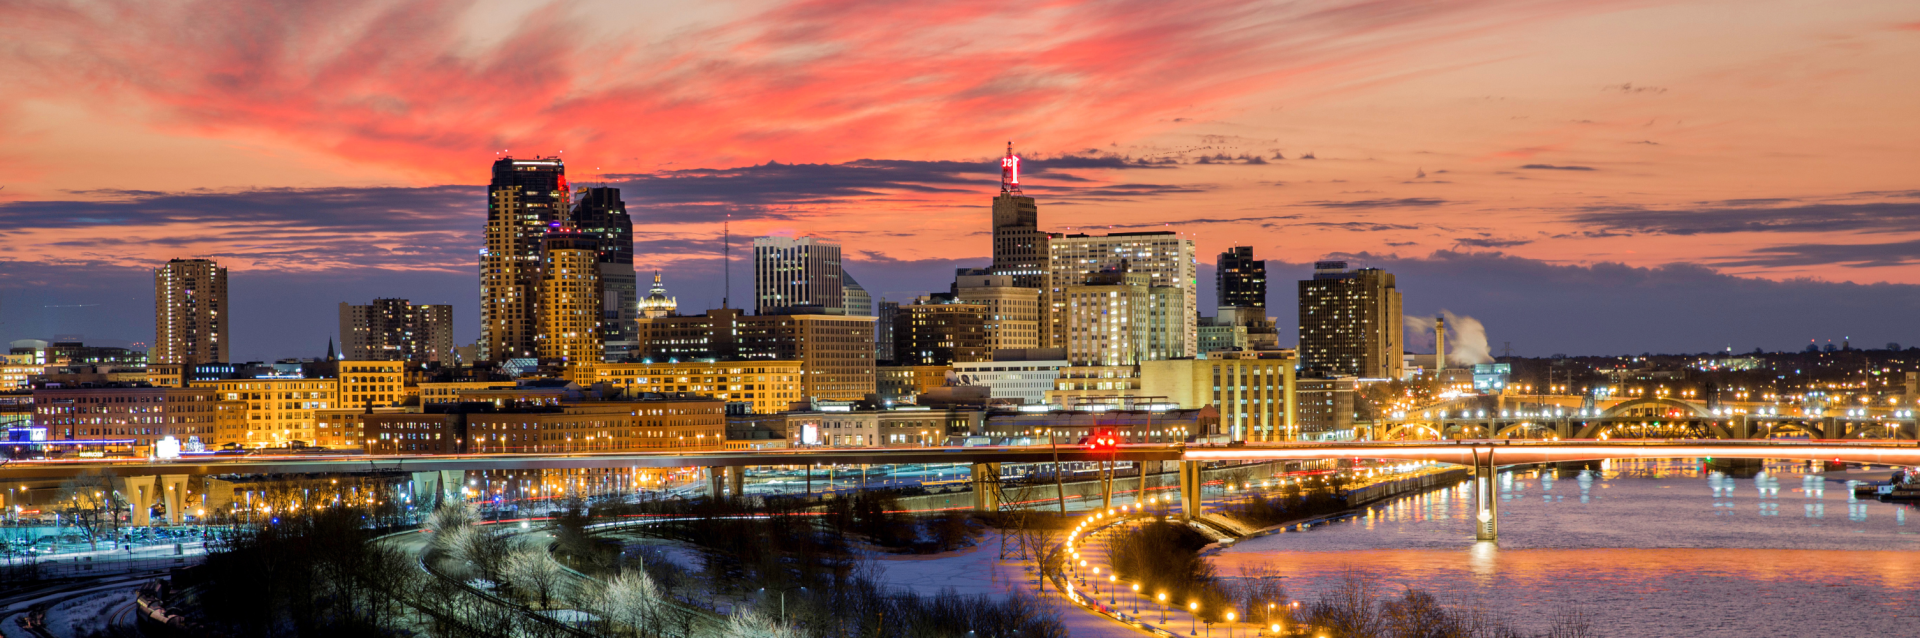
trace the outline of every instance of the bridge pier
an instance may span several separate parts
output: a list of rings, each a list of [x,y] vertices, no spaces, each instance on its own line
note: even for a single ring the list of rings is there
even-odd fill
[[[1202,500],[1201,488],[1203,484],[1200,461],[1178,461],[1180,490],[1183,520],[1190,521],[1196,516],[1201,514]]]
[[[708,482],[709,496],[716,501],[725,498],[723,487],[723,475],[725,468],[721,466],[708,466],[706,470]]]
[[[1474,471],[1474,485],[1476,512],[1475,517],[1475,541],[1497,541],[1497,466],[1494,465],[1492,448],[1478,448],[1473,451]]]
[[[728,466],[725,470],[728,483],[728,490],[731,495],[737,498],[741,498],[745,497],[744,486],[744,472],[745,468],[742,466]]]
[[[978,513],[986,513],[998,511],[1000,504],[999,477],[1001,467],[1000,463],[972,463],[970,474],[973,496],[973,510]]]

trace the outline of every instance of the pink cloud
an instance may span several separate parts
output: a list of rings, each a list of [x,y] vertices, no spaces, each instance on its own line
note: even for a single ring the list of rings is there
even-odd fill
[[[357,161],[393,167],[420,181],[476,181],[494,151],[551,152],[562,150],[608,172],[651,170],[660,165],[733,166],[767,161],[841,161],[861,157],[945,157],[986,155],[1004,138],[1064,150],[1141,137],[1230,106],[1233,100],[1409,47],[1486,28],[1588,9],[1585,3],[1375,0],[1304,10],[1221,0],[1089,2],[803,0],[653,41],[626,38],[585,17],[556,9],[531,12],[502,37],[483,45],[461,27],[474,8],[468,0],[358,1],[291,4],[205,0],[180,4],[124,2],[89,7],[31,3],[14,9],[1,33],[18,44],[0,54],[41,91],[116,113],[142,112],[154,127],[190,134],[260,137]]]

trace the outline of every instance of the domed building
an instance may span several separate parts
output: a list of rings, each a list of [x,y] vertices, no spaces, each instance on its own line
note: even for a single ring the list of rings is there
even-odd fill
[[[640,300],[639,305],[640,316],[644,318],[658,318],[676,315],[677,300],[666,296],[666,291],[663,285],[660,273],[656,271],[653,279],[653,283],[648,296]]]

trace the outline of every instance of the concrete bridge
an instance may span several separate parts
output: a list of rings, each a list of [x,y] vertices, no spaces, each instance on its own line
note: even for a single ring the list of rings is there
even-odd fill
[[[368,471],[412,474],[417,484],[459,485],[466,471],[607,468],[708,468],[709,489],[713,495],[740,494],[743,467],[760,466],[956,463],[972,467],[974,508],[981,511],[998,510],[999,464],[1114,461],[1177,462],[1183,513],[1200,513],[1201,470],[1206,463],[1367,459],[1448,463],[1475,469],[1476,539],[1496,540],[1498,525],[1494,479],[1499,466],[1625,458],[1777,459],[1920,466],[1920,443],[1852,440],[1617,439],[1561,441],[1494,439],[1412,442],[1250,444],[1233,447],[1190,447],[1183,445],[1138,445],[1109,450],[1061,447],[884,448],[654,453],[504,454],[459,455],[199,458],[173,461],[17,461],[0,466],[0,480],[57,479],[96,475],[119,484],[151,486],[137,491],[155,500],[167,498],[182,475],[322,475]],[[169,507],[170,518],[179,521],[176,507]]]
[[[1920,440],[1915,410],[1893,407],[1810,408],[1799,414],[1778,414],[1771,404],[1741,403],[1712,407],[1702,403],[1671,397],[1650,397],[1622,401],[1603,408],[1560,405],[1549,402],[1491,409],[1464,407],[1457,401],[1422,409],[1391,413],[1376,424],[1370,438],[1385,441],[1476,439],[1561,439],[1672,438],[1742,440],[1785,438],[1817,439]]]

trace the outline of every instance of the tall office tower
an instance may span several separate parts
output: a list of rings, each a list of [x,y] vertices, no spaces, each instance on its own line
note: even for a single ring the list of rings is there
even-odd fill
[[[369,305],[358,306],[343,302],[339,304],[339,320],[342,360],[366,361],[453,362],[452,310],[450,305],[415,305],[404,299],[375,298]]]
[[[1045,347],[1065,347],[1069,333],[1067,301],[1060,297],[1068,286],[1079,285],[1091,275],[1116,269],[1148,275],[1148,285],[1178,288],[1182,300],[1176,342],[1168,351],[1171,357],[1194,356],[1198,349],[1197,272],[1193,240],[1181,238],[1174,232],[1137,232],[1093,236],[1080,234],[1055,237],[1049,240],[1049,276],[1046,294],[1041,300],[1047,313],[1044,327],[1047,333]]]
[[[900,306],[894,318],[894,366],[942,366],[960,362],[990,361],[985,325],[990,311],[986,305],[961,302],[942,302],[931,296],[920,297],[913,305]]]
[[[647,297],[640,301],[639,317],[648,318],[659,318],[674,315],[677,310],[677,299],[668,296],[662,281],[661,275],[657,270],[653,277],[653,282]]]
[[[873,316],[873,304],[871,296],[850,274],[842,271],[844,314],[851,316]]]
[[[559,220],[567,210],[569,194],[562,161],[556,157],[519,160],[508,157],[494,161],[489,194],[485,249],[481,250],[479,267],[481,288],[479,358],[500,363],[512,358],[536,357],[536,337],[539,328],[538,289],[541,278],[543,241],[551,224]]]
[[[1014,285],[1027,288],[1046,289],[1049,234],[1039,230],[1037,220],[1037,205],[1034,198],[1023,195],[1018,184],[1021,158],[1013,154],[1011,142],[1002,163],[1003,174],[1000,194],[994,197],[992,211],[993,237],[993,269],[995,273],[1014,277]]]
[[[603,357],[601,284],[598,273],[599,238],[566,225],[548,229],[544,242],[538,309],[541,314],[536,341],[540,361],[567,365],[601,362]]]
[[[973,269],[958,269],[953,292],[956,300],[985,305],[988,309],[985,327],[988,353],[1003,350],[1040,348],[1041,319],[1039,289],[1018,286],[1014,275],[993,274],[991,270]]]
[[[174,259],[154,271],[156,307],[156,337],[148,357],[149,363],[194,365],[228,361],[230,339],[227,294],[227,269],[205,259]]]
[[[1265,308],[1267,287],[1264,261],[1255,259],[1252,247],[1235,246],[1220,254],[1217,259],[1216,278],[1217,306],[1221,307],[1250,308]]]
[[[1316,261],[1313,279],[1299,281],[1299,355],[1303,369],[1362,378],[1400,378],[1404,367],[1402,303],[1393,275],[1376,268],[1349,269],[1344,261]]]
[[[639,299],[636,275],[634,270],[631,222],[618,188],[606,187],[576,188],[570,219],[575,228],[598,239],[598,273],[600,284],[601,314],[601,336],[604,348],[603,360],[609,362],[625,360],[636,346]]]
[[[890,366],[895,359],[894,336],[894,322],[899,312],[900,303],[887,301],[883,299],[877,306],[876,310],[875,335],[875,361]]]
[[[754,239],[756,315],[801,312],[815,314],[845,314],[845,290],[839,245],[809,237],[760,237]]]
[[[1149,273],[1128,270],[1126,261],[1119,266],[1087,276],[1083,283],[1063,287],[1056,295],[1065,307],[1068,329],[1062,342],[1069,362],[1075,366],[1132,366],[1144,361],[1166,360],[1192,355],[1184,350],[1191,342],[1185,338],[1185,293],[1179,287],[1157,284]]]

